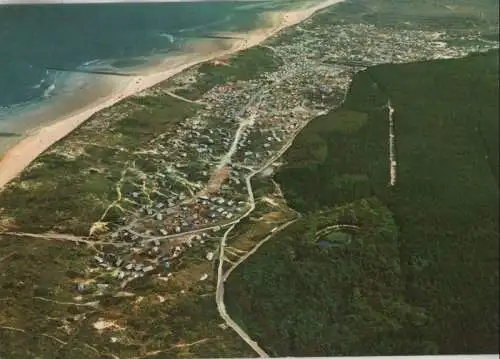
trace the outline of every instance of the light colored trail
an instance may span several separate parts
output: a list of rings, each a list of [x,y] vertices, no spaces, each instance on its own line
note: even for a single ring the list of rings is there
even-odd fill
[[[170,91],[165,91],[166,94],[172,97],[185,102],[190,103],[197,105],[208,105],[207,103],[200,101],[194,101],[176,94]]]
[[[254,123],[253,118],[240,121],[240,124],[236,132],[232,143],[228,151],[221,159],[217,167],[218,171],[223,168],[230,163],[232,157],[237,150],[240,139],[243,132],[246,128]],[[239,118],[244,115],[245,111],[254,103],[258,96],[262,96],[263,90],[260,90],[252,96],[245,106],[240,110],[236,117]]]
[[[389,110],[389,153],[390,175],[390,186],[394,186],[396,184],[397,170],[396,154],[395,143],[395,126],[393,117],[393,113],[396,112],[392,106],[389,98],[387,102],[387,107]]]
[[[360,229],[359,226],[354,225],[342,224],[335,224],[337,225],[332,225],[324,228],[320,230],[316,233],[317,236],[321,236],[332,231],[337,230],[351,229],[352,230],[358,230]]]
[[[25,237],[42,239],[49,240],[69,241],[77,243],[84,243],[90,245],[110,245],[118,247],[129,246],[131,245],[128,243],[120,242],[98,241],[94,241],[86,239],[86,237],[79,237],[71,235],[66,234],[48,233],[41,234],[21,232],[0,232],[0,235],[6,235],[20,237]]]
[[[48,302],[60,305],[76,306],[87,307],[97,308],[99,304],[99,301],[88,302],[84,303],[69,302],[65,302],[54,300],[47,298],[36,296],[32,298],[41,301]]]
[[[269,45],[260,44],[259,46],[263,48],[269,49],[270,50],[277,56],[281,58],[281,57],[275,48]]]

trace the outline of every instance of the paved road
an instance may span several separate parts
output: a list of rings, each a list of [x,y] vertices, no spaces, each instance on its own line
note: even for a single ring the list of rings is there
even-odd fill
[[[261,172],[277,161],[292,144],[295,138],[307,124],[307,120],[303,125],[298,128],[295,133],[274,156],[258,169],[251,172],[245,179],[250,205],[250,209],[233,223],[226,231],[221,239],[219,250],[219,257],[216,292],[216,304],[220,315],[227,325],[233,329],[261,358],[268,358],[269,356],[240,326],[231,319],[226,310],[224,299],[224,283],[227,279],[231,271],[237,266],[244,262],[251,254],[255,253],[258,248],[275,234],[289,225],[294,222],[291,221],[279,227],[279,231],[277,230],[263,240],[250,252],[236,263],[232,267],[227,274],[224,273],[223,268],[225,253],[225,247],[228,236],[235,227],[237,223],[251,214],[255,208],[255,200],[251,181],[253,177]]]
[[[227,238],[231,231],[233,230],[237,223],[235,223],[226,231],[221,239],[219,251],[219,257],[217,281],[216,294],[216,304],[220,315],[227,325],[233,329],[260,357],[265,358],[269,357],[263,349],[259,347],[258,343],[252,340],[244,330],[236,323],[231,319],[226,310],[224,300],[224,277],[223,268],[225,253],[225,249]],[[252,186],[251,185],[251,178],[259,172],[255,171],[246,177],[246,182],[251,205],[251,210],[249,211],[243,216],[239,218],[238,222],[250,214],[255,208],[255,203]]]

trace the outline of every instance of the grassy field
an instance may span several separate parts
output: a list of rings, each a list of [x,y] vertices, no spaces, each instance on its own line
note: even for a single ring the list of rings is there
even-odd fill
[[[227,66],[222,64],[204,63],[199,67],[200,75],[198,80],[194,85],[176,91],[177,94],[193,100],[199,99],[205,92],[217,85],[237,81],[247,81],[258,77],[266,72],[271,72],[279,68],[281,61],[269,49],[262,47],[254,47],[237,54],[228,59]]]
[[[0,242],[0,357],[16,359],[37,358],[54,358],[103,359],[144,357],[157,359],[175,357],[233,357],[237,355],[251,357],[255,354],[233,331],[219,327],[222,323],[214,303],[215,285],[210,281],[202,283],[192,278],[192,271],[210,271],[211,262],[203,261],[193,253],[183,259],[184,266],[173,269],[175,276],[167,283],[154,278],[147,278],[124,289],[123,295],[108,293],[104,289],[102,295],[90,295],[79,301],[76,284],[92,275],[88,272],[88,258],[96,253],[95,249],[66,242],[8,236],[3,235]],[[111,325],[107,328],[99,330],[94,327],[96,323],[105,321]]]
[[[498,353],[498,109],[498,51],[460,59],[373,67],[356,75],[345,103],[342,107],[312,121],[298,137],[285,155],[287,163],[277,175],[290,205],[308,215],[308,219],[269,243],[248,264],[235,271],[227,286],[229,308],[271,352],[280,355],[341,355]],[[365,243],[372,240],[373,246],[364,248],[362,256],[376,254],[378,266],[398,260],[400,270],[391,266],[385,269],[400,286],[391,287],[388,295],[404,304],[394,307],[370,301],[371,296],[360,293],[365,305],[356,307],[352,296],[357,285],[352,273],[360,274],[372,285],[389,285],[382,269],[368,266],[365,259],[355,262],[337,261],[343,250],[334,250],[326,255],[306,249],[301,243],[310,236],[308,225],[324,212],[335,211],[375,197],[369,211],[355,208],[346,215],[330,218],[331,223],[354,223],[368,214],[386,217],[383,223],[395,222],[379,233],[394,238],[389,251],[378,236],[367,235]],[[385,105],[389,97],[395,110],[398,174],[396,186],[389,188],[388,141],[388,111]],[[357,319],[373,311],[377,312],[376,318],[394,330],[365,324],[357,325]],[[343,304],[354,311],[346,317],[330,307],[346,295],[343,290],[351,292]],[[397,308],[405,308],[405,320],[389,324],[380,312],[397,319]],[[362,232],[379,229],[381,217],[362,226]],[[350,275],[338,277],[338,266],[344,266]]]
[[[139,171],[147,172],[155,172],[157,158],[140,152],[142,147],[162,132],[167,132],[192,112],[197,106],[163,95],[152,95],[144,97],[134,97],[95,115],[81,127],[69,135],[65,140],[54,145],[46,152],[36,159],[22,174],[0,193],[0,214],[10,218],[8,227],[27,232],[43,232],[52,230],[79,235],[86,235],[92,223],[98,219],[105,209],[116,197],[115,185],[120,180],[123,171],[134,163]],[[130,179],[137,179],[130,173]]]

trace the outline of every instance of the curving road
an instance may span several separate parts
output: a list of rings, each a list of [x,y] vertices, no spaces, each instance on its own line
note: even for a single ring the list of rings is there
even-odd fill
[[[291,137],[275,155],[257,170],[253,170],[245,179],[250,205],[249,210],[236,220],[232,224],[226,231],[221,239],[219,250],[219,257],[217,277],[216,296],[215,294],[217,308],[221,317],[225,322],[231,328],[262,358],[268,358],[269,356],[238,324],[231,319],[227,312],[224,301],[224,283],[230,274],[236,267],[242,263],[252,254],[256,252],[259,247],[277,233],[293,223],[296,219],[281,226],[265,238],[254,248],[231,267],[225,274],[223,268],[225,253],[225,247],[228,236],[235,227],[237,223],[251,214],[255,208],[255,200],[251,181],[253,177],[263,171],[279,159],[283,154],[292,144],[295,138],[310,121],[306,121],[303,125],[299,127]]]

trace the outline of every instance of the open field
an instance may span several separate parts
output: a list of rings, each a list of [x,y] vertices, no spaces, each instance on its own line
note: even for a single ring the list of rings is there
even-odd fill
[[[85,260],[96,252],[88,248],[60,242],[50,242],[40,239],[25,239],[3,236],[0,242],[0,269],[3,274],[0,280],[0,356],[8,358],[142,358],[229,356],[241,355],[252,357],[253,353],[234,333],[219,326],[222,322],[213,303],[214,286],[208,282],[201,283],[193,278],[193,272],[203,273],[211,268],[209,262],[195,264],[188,258],[183,259],[188,266],[175,269],[176,275],[167,282],[152,278],[115,293],[104,287],[90,295],[76,291],[76,283],[89,276]]]

